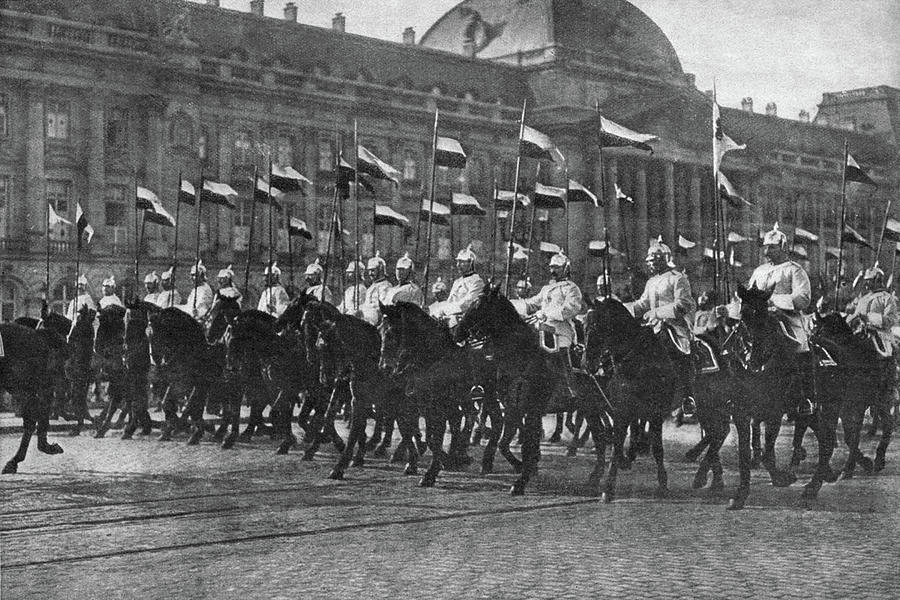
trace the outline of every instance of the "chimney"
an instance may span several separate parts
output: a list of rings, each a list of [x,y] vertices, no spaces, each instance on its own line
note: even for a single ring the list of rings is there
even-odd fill
[[[287,2],[284,7],[284,20],[292,22],[297,22],[298,9],[294,2]]]
[[[259,16],[263,16],[264,10],[264,0],[250,0],[250,13]]]
[[[463,55],[470,58],[474,58],[475,54],[475,44],[474,40],[470,39],[465,39],[463,42]]]
[[[775,102],[770,102],[766,104],[765,111],[766,116],[777,116],[777,106]]]
[[[741,107],[743,111],[753,113],[753,101],[752,97],[744,97],[741,102]]]
[[[220,4],[219,0],[206,0],[206,5],[215,7],[219,7],[221,5]]]
[[[415,45],[415,31],[413,27],[408,27],[404,29],[402,38],[403,44],[408,45]]]
[[[801,109],[799,113],[798,117],[801,122],[808,123],[810,122],[810,113],[805,109]]]
[[[346,21],[346,17],[341,12],[337,12],[334,16],[332,20],[332,30],[339,32],[345,32]]]

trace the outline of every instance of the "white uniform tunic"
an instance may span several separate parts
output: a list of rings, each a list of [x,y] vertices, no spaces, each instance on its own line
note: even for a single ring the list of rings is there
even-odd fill
[[[649,324],[653,326],[654,332],[659,333],[665,325],[669,325],[672,329],[678,349],[687,355],[690,351],[690,343],[692,339],[692,325],[696,307],[687,275],[681,271],[670,270],[653,276],[647,281],[643,293],[639,299],[627,305],[635,317],[642,318]]]
[[[362,312],[362,318],[371,324],[378,325],[381,319],[381,315],[379,303],[386,304],[388,294],[393,285],[386,278],[372,283],[366,292],[365,300],[361,308]]]
[[[164,290],[158,293],[156,301],[156,304],[162,308],[176,307],[181,304],[181,296],[177,289],[170,290]]]
[[[888,355],[892,355],[893,349],[894,336],[891,330],[898,322],[898,309],[896,300],[888,291],[882,290],[867,293],[860,298],[856,305],[854,312],[848,317],[848,321],[852,321],[854,317],[864,315],[865,319],[881,340],[883,349]]]
[[[479,274],[473,273],[469,275],[457,278],[453,283],[447,300],[432,304],[430,308],[432,315],[437,318],[448,317],[450,326],[454,326],[460,318],[474,303],[481,294],[485,285],[484,281]]]
[[[195,287],[190,293],[182,309],[189,314],[196,320],[202,320],[208,313],[211,308],[215,297],[211,288],[206,282],[199,286]],[[195,303],[195,296],[196,298],[196,306]]]
[[[575,331],[571,320],[582,310],[582,293],[576,284],[569,279],[550,282],[542,288],[538,294],[525,300],[525,304],[529,313],[533,313],[543,318],[545,324],[551,326],[555,330],[557,347],[564,348],[571,346],[575,338]]]
[[[792,261],[786,261],[778,264],[765,263],[757,267],[751,276],[748,287],[755,286],[760,289],[773,292],[769,302],[772,308],[779,311],[785,316],[791,330],[790,333],[796,338],[798,345],[797,352],[809,352],[808,338],[805,323],[800,312],[809,306],[811,299],[811,284],[808,276],[800,265]]]
[[[333,305],[334,303],[334,296],[330,289],[321,284],[317,284],[306,288],[303,293],[317,301],[323,301]]]
[[[412,282],[408,282],[393,287],[388,291],[385,304],[395,304],[399,302],[406,302],[414,304],[422,308],[424,305],[424,294],[419,286]]]
[[[261,311],[276,317],[280,316],[284,311],[290,302],[287,292],[280,284],[268,287],[262,291],[258,304],[257,310]],[[328,300],[329,296],[326,289],[325,299]]]
[[[342,314],[358,315],[361,311],[361,307],[365,301],[367,287],[362,283],[352,285],[345,290],[343,300],[338,308]]]
[[[67,307],[65,316],[74,323],[77,317],[78,312],[84,304],[90,309],[96,311],[97,308],[95,303],[89,294],[84,293],[77,296],[77,298],[70,301]]]
[[[102,296],[99,301],[99,308],[103,309],[109,306],[115,305],[124,308],[124,305],[121,300],[116,294]]]
[[[156,305],[157,304],[157,300],[159,293],[157,292],[153,292],[146,294],[143,299],[143,301],[152,304]]]
[[[227,298],[234,298],[240,308],[241,305],[242,295],[237,288],[232,285],[228,286],[222,287],[215,293],[220,296]]]

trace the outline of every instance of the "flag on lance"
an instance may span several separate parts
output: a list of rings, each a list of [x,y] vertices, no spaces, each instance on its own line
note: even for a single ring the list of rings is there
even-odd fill
[[[719,172],[722,159],[727,152],[735,150],[741,150],[746,148],[746,144],[738,144],[724,132],[721,120],[719,105],[714,100],[712,109],[713,147],[713,165],[714,173]]]
[[[597,196],[584,186],[578,182],[569,178],[568,183],[567,197],[569,203],[590,202],[596,207],[600,207],[601,203]]]
[[[136,192],[136,208],[144,210],[144,216],[145,220],[162,226],[175,227],[175,220],[167,210],[163,206],[157,195],[153,191],[137,185]]]
[[[857,182],[873,186],[877,188],[878,186],[869,176],[866,171],[862,169],[855,159],[847,152],[847,161],[845,167],[845,177],[847,181]]]
[[[76,224],[79,242],[83,233],[87,233],[87,242],[90,243],[94,234],[94,229],[87,219],[82,208],[78,202],[76,205]]]
[[[520,142],[519,152],[522,157],[526,157],[560,163],[564,162],[564,157],[557,147],[547,135],[531,127],[524,125],[523,128],[522,138]]]
[[[438,136],[436,142],[434,161],[437,166],[441,166],[453,168],[466,168],[467,156],[459,141],[453,138]]]
[[[289,235],[302,237],[308,240],[312,240],[312,235],[304,221],[296,217],[291,216],[289,223]]]
[[[273,186],[284,192],[303,191],[303,185],[312,185],[312,182],[290,166],[283,167],[273,164],[271,170],[271,181]]]
[[[546,209],[560,209],[566,207],[566,189],[562,188],[545,185],[539,183],[535,183],[534,198],[534,204],[535,208]]]
[[[52,205],[48,203],[48,225],[52,227],[55,226],[68,225],[72,225],[72,222],[60,216],[56,211]]]
[[[456,192],[452,193],[450,210],[453,215],[478,216],[482,216],[486,215],[486,211],[480,204],[476,198],[467,194]]]
[[[239,195],[229,184],[205,180],[203,186],[201,193],[201,201],[211,203],[231,209],[235,209],[234,199]]]
[[[431,212],[431,223],[448,227],[450,224],[451,208],[445,205],[437,202],[433,202],[433,210],[430,211],[432,203],[427,199],[423,199],[421,207],[420,214],[422,220],[428,220]]]
[[[405,216],[386,205],[376,204],[374,220],[375,225],[384,225],[404,227],[409,227],[410,225],[409,219]]]

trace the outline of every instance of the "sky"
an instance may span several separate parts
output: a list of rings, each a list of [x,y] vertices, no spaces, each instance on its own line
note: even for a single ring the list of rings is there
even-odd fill
[[[823,93],[880,85],[900,86],[900,0],[629,0],[651,18],[669,38],[681,60],[684,71],[695,74],[698,89],[712,89],[714,80],[720,105],[738,107],[743,97],[753,97],[755,110],[762,112],[767,102],[776,102],[779,116],[796,118],[802,108],[814,115]],[[403,28],[413,26],[419,38],[443,14],[457,4],[457,0],[296,0],[301,23],[330,28],[333,14],[344,12],[347,32],[400,42]],[[282,19],[285,0],[265,0],[265,15]],[[249,10],[249,0],[221,0],[221,6],[244,11]]]

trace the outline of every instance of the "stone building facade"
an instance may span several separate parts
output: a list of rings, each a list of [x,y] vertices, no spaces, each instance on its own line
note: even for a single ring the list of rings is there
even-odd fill
[[[645,15],[625,1],[468,0],[437,21],[418,41],[409,29],[398,44],[346,33],[343,15],[336,15],[331,30],[305,25],[294,3],[285,4],[284,19],[262,17],[262,0],[252,0],[249,13],[180,0],[27,0],[4,0],[0,4],[0,276],[2,319],[38,312],[44,292],[46,254],[50,251],[50,298],[56,308],[70,295],[75,272],[74,227],[63,227],[45,236],[46,205],[73,222],[78,202],[98,233],[79,255],[93,292],[109,274],[132,286],[137,225],[133,205],[135,184],[153,189],[173,215],[179,177],[227,182],[241,194],[234,211],[205,204],[199,226],[199,252],[212,271],[232,263],[242,288],[244,264],[251,263],[250,297],[257,293],[270,245],[283,268],[293,263],[297,281],[303,266],[324,250],[328,235],[336,153],[352,156],[354,120],[363,145],[402,172],[400,185],[376,181],[374,197],[415,220],[428,188],[432,126],[438,109],[440,134],[459,139],[469,154],[467,169],[440,169],[435,178],[438,200],[463,191],[490,208],[493,189],[514,186],[517,125],[523,101],[528,103],[526,122],[550,135],[567,158],[563,166],[523,161],[520,179],[527,190],[536,180],[560,186],[570,176],[603,196],[603,208],[573,204],[569,214],[569,247],[576,279],[590,290],[600,265],[585,249],[607,229],[620,254],[613,265],[618,273],[641,260],[649,239],[659,235],[672,244],[679,234],[699,244],[680,258],[697,281],[710,276],[701,249],[712,244],[711,102],[686,73],[665,34]],[[821,234],[818,244],[807,244],[807,265],[812,274],[826,274],[834,244],[843,141],[882,185],[877,191],[852,190],[849,222],[870,239],[876,238],[886,197],[897,186],[896,110],[872,131],[838,124],[841,107],[826,93],[815,123],[737,109],[721,109],[726,129],[747,150],[729,154],[722,169],[754,207],[730,213],[731,230],[751,239],[777,219],[789,233],[795,225]],[[253,172],[266,172],[268,160],[296,168],[314,183],[306,192],[287,195],[289,213],[305,220],[316,236],[289,254],[284,225],[288,212],[274,214],[274,235],[269,240],[266,209],[257,205],[252,246],[248,247]],[[358,211],[363,255],[375,248],[391,260],[416,246],[416,230],[371,225],[372,197],[363,192]],[[652,154],[633,149],[597,148],[596,107],[607,117],[632,129],[660,136]],[[147,225],[141,251],[141,272],[166,269],[173,260],[174,230]],[[453,247],[472,242],[487,263],[491,237],[489,218],[457,217],[454,224]],[[196,208],[180,206],[178,261],[183,287],[197,240]],[[563,242],[567,219],[551,209],[536,214],[535,241]],[[448,270],[453,252],[448,228],[438,227],[433,244],[434,270]],[[739,279],[758,261],[755,243],[735,244]],[[352,199],[343,203],[343,227],[354,233],[357,211]],[[871,252],[849,251],[849,269],[872,260]],[[345,261],[354,251],[353,234],[343,239]],[[527,212],[515,229],[521,243],[527,226]],[[616,200],[616,184],[634,203]],[[495,263],[504,262],[499,232]],[[501,211],[498,232],[509,226]],[[532,267],[544,265],[535,250]]]

